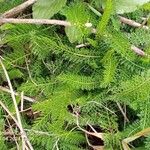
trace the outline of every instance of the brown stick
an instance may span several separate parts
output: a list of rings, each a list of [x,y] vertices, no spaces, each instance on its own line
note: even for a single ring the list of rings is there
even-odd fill
[[[18,14],[23,11],[28,7],[35,3],[37,0],[29,0],[15,7],[10,10],[5,12],[5,13],[0,16],[3,18],[8,18],[16,16]]]
[[[137,47],[133,45],[132,44],[131,48],[135,53],[141,56],[148,56],[148,54],[147,54],[143,51]]]
[[[135,27],[140,27],[145,29],[149,29],[149,27],[147,26],[142,25],[144,26],[141,25],[143,24],[138,23],[133,20],[125,18],[126,17],[119,16],[121,22],[129,25]]]
[[[10,132],[11,134],[12,132],[12,136],[16,144],[16,146],[17,150],[21,149],[19,147],[18,141],[17,143],[16,135],[13,130],[13,128],[8,118],[6,118],[7,121],[9,126]],[[5,133],[6,133],[6,132],[5,131]]]
[[[71,23],[66,21],[58,20],[42,19],[19,19],[7,18],[9,19],[5,18],[1,18],[0,20],[0,24],[3,23],[13,23],[18,24],[22,23],[27,24],[51,24],[56,25],[67,26],[71,26]],[[149,29],[150,28],[146,26],[142,26],[141,24],[129,19],[119,16],[121,21],[122,21],[122,22],[135,27],[141,27],[145,29]],[[141,56],[147,56],[147,54],[143,51],[137,47],[135,46],[131,46],[131,49],[137,54]],[[94,33],[96,33],[96,29],[93,28],[92,31]],[[84,44],[81,46],[85,46]]]
[[[131,46],[131,50],[135,51],[134,52],[140,56],[150,56],[147,54],[139,48],[133,45]],[[76,46],[76,48],[81,48],[85,47],[89,45],[88,43],[84,43],[86,44],[81,44]]]
[[[2,61],[2,59],[0,59],[0,63],[1,65],[7,80],[11,93],[11,95],[14,106],[16,113],[16,115],[19,127],[22,134],[21,133],[22,137],[22,139],[26,144],[27,142],[27,144],[29,148],[29,150],[34,150],[30,142],[27,137],[26,133],[24,131],[22,124],[21,117],[18,107],[17,102],[13,88],[11,82],[7,71]]]
[[[3,91],[11,94],[11,91],[9,89],[2,86],[0,86],[0,91]],[[23,99],[30,102],[36,102],[36,100],[26,96],[23,96]],[[15,96],[19,96],[20,94],[21,93],[14,92]]]
[[[22,24],[49,24],[53,25],[51,24],[58,25],[67,26],[71,26],[71,23],[66,21],[61,20],[57,20],[53,19],[55,20],[45,19],[22,19],[6,18],[7,17],[3,18],[0,19],[0,23],[7,23]],[[121,22],[122,22],[131,26],[136,27],[140,27],[145,29],[149,29],[149,27],[147,26],[141,26],[143,25],[132,20],[128,19],[124,17],[119,16]],[[93,32],[95,33],[96,31],[94,30]]]
[[[57,25],[66,26],[71,26],[71,23],[66,21],[58,20],[43,19],[21,19],[7,18],[1,18],[0,21],[0,23],[7,23],[22,24],[42,24],[40,25],[45,24]]]
[[[0,21],[0,23],[7,23],[22,24],[51,24],[58,25],[67,26],[71,26],[71,23],[66,21],[58,20],[42,19],[21,19],[7,18],[9,19],[5,18],[1,18]],[[122,22],[131,26],[136,27],[140,27],[145,29],[149,29],[149,27],[147,26],[141,26],[143,25],[134,21],[121,16],[119,16],[121,22]],[[94,30],[93,32],[95,33],[96,32],[94,28],[93,30]]]
[[[37,0],[29,0],[23,3],[18,6],[15,7],[8,11],[1,15],[3,16],[0,17],[5,18],[9,18],[13,17],[24,10],[28,7],[35,3]],[[148,26],[142,26],[141,24],[134,21],[130,19],[120,16],[119,17],[121,22],[122,22],[131,26],[136,27],[141,27],[146,29],[150,29],[149,28]],[[44,22],[42,23],[38,21],[36,22],[39,24],[52,24],[48,22],[50,21],[47,21],[43,20]],[[30,22],[28,22],[27,20],[27,23],[34,23],[29,21]],[[65,23],[70,25],[70,23],[68,22]],[[23,23],[25,22],[21,22],[19,23]],[[16,22],[11,22],[14,23]]]
[[[126,115],[121,106],[120,103],[116,102],[118,107],[122,114],[124,118],[128,123],[129,121],[129,120]]]
[[[17,119],[13,116],[9,110],[1,100],[0,103],[0,104],[2,107],[8,114],[13,120],[16,124],[17,126],[20,130],[20,134],[22,138],[27,144],[30,144],[30,142],[28,138],[27,137],[26,133],[22,127],[21,128],[20,124]],[[30,150],[33,150],[32,146],[30,148]],[[29,145],[27,145],[29,146],[31,145]]]

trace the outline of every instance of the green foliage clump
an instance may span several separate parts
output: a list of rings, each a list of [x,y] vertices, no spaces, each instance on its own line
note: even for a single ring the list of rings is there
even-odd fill
[[[91,148],[103,146],[107,150],[123,150],[122,140],[128,138],[141,131],[150,127],[150,61],[149,57],[150,51],[150,33],[149,29],[138,28],[130,27],[121,23],[118,16],[118,13],[132,18],[136,17],[138,11],[140,12],[138,18],[147,17],[149,14],[148,10],[149,5],[148,1],[139,3],[139,7],[137,7],[138,2],[132,3],[136,6],[130,7],[129,11],[125,10],[126,6],[123,2],[122,10],[119,10],[120,3],[112,0],[103,1],[93,0],[84,1],[80,0],[70,1],[63,0],[49,1],[44,2],[40,0],[33,5],[33,18],[50,18],[65,19],[72,25],[67,27],[58,26],[19,24],[4,24],[0,26],[0,56],[7,70],[14,89],[19,92],[23,91],[25,95],[35,99],[36,103],[24,102],[24,108],[30,108],[30,113],[21,112],[23,126],[35,150],[59,150],[87,150]],[[10,119],[2,108],[0,108],[0,149],[16,149],[16,145],[14,140],[6,138],[5,133]],[[0,98],[8,107],[11,112],[15,117],[15,110],[9,94],[0,90]],[[130,143],[132,147],[144,149],[150,149],[149,143],[150,139],[149,135],[141,140]],[[1,87],[7,86],[7,80],[4,74],[2,67],[0,67],[0,81]],[[145,56],[138,55],[132,48],[133,45],[143,50]],[[98,143],[93,135],[89,134],[95,130],[102,134],[102,138],[98,138]],[[17,97],[19,110],[21,105],[20,95]],[[8,5],[5,4],[0,12],[4,12],[7,9]],[[18,1],[12,1],[13,5],[9,5],[9,7],[14,7]],[[15,126],[11,129],[17,132]],[[45,8],[50,9],[45,13]],[[21,145],[19,138],[16,140]],[[4,3],[0,1],[0,5]]]

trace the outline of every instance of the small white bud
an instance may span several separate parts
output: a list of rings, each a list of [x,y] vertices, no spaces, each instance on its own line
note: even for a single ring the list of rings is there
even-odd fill
[[[88,23],[88,22],[84,25],[88,28],[92,27],[92,23]]]

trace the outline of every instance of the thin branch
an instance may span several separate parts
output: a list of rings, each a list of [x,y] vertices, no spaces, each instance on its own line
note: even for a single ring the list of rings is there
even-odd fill
[[[78,128],[85,133],[89,135],[90,135],[94,136],[103,140],[103,133],[101,133],[95,132],[97,133],[93,132],[90,132],[82,128],[79,124],[79,114],[77,112],[75,116],[76,118],[76,123]]]
[[[88,138],[87,134],[85,134],[86,139],[88,146],[95,150],[104,150],[104,146],[95,146],[91,144]]]
[[[27,112],[32,110],[30,106],[29,108],[25,109],[22,111],[21,110],[18,112],[23,113],[29,113]],[[17,113],[13,112],[12,115],[15,115]],[[6,116],[6,117],[10,117],[8,116],[10,115]]]
[[[16,136],[14,132],[11,124],[10,123],[9,119],[7,117],[6,119],[8,123],[9,127],[9,128],[11,132],[13,137],[16,144],[16,146],[17,150],[21,149],[19,147],[19,145],[17,141]]]
[[[2,107],[8,114],[13,120],[21,132],[21,130],[22,130],[19,123],[18,123],[17,119],[13,116],[9,110],[1,100],[0,103],[0,104]],[[23,136],[23,134],[20,135]],[[31,150],[33,150],[32,148]],[[22,138],[23,140],[23,137]],[[26,140],[27,140],[27,139],[26,138]]]
[[[24,93],[22,91],[21,94],[21,107],[20,111],[22,112],[24,109],[24,98],[23,97]]]
[[[97,132],[93,127],[93,126],[88,123],[87,123],[90,128],[91,128],[93,132],[97,133]]]
[[[38,115],[39,117],[40,111],[38,111],[32,112],[31,106],[30,108],[25,109],[22,111],[20,111],[18,112],[23,113],[31,117],[32,116],[35,118],[37,118]],[[17,113],[13,112],[12,115],[15,115]],[[4,117],[9,117],[9,115],[8,115]]]
[[[125,108],[127,108],[125,104],[124,105],[124,113],[127,114],[127,109]],[[126,127],[126,119],[124,117],[124,130]]]
[[[3,18],[8,18],[16,16],[18,14],[23,11],[28,7],[34,4],[37,0],[29,0],[15,7],[10,10],[5,12],[5,13],[0,16]]]
[[[129,121],[129,120],[126,115],[121,106],[120,103],[116,102],[119,109],[124,117],[124,118],[128,123]]]
[[[14,133],[13,133],[9,131],[5,132],[7,131],[3,132],[1,132],[0,135],[9,136],[13,136]],[[15,136],[21,136],[19,134],[15,134]]]
[[[144,19],[142,23],[140,24],[143,26],[147,23],[150,17],[150,15],[148,15],[148,17]]]
[[[8,114],[13,120],[16,124],[19,129],[20,129],[19,126],[18,121],[16,119],[8,109],[2,101],[0,101],[0,104],[2,107]]]
[[[147,54],[139,48],[133,45],[132,44],[131,48],[135,53],[141,56],[148,56],[148,54]]]
[[[89,141],[87,134],[85,134],[86,140],[88,145],[93,148],[93,146]]]
[[[33,84],[37,86],[37,85],[32,78],[31,72],[30,71],[28,61],[26,56],[25,58],[26,66],[28,73],[30,79]]]
[[[116,115],[115,112],[114,112],[102,104],[96,101],[91,101],[87,102],[87,104],[92,103],[94,103],[100,106],[101,106],[108,111],[113,114]]]
[[[22,139],[26,142],[30,149],[31,150],[33,150],[33,148],[30,142],[27,137],[22,125],[21,120],[21,118],[20,113],[18,108],[16,99],[13,89],[9,76],[5,67],[3,63],[1,57],[0,59],[0,63],[5,74],[11,93],[11,95],[14,105],[15,109],[18,122],[18,123],[22,137]]]
[[[131,142],[141,137],[146,136],[150,134],[150,128],[145,128],[147,129],[144,129],[141,131],[137,133],[132,136],[126,138],[122,140],[122,145],[124,149],[125,150],[131,150],[129,146],[130,142]]]
[[[5,75],[10,89],[11,95],[15,108],[17,116],[17,118],[20,125],[21,123],[19,110],[17,104],[17,103],[13,89],[9,76],[5,67],[1,59],[0,58],[0,63],[3,69]]]
[[[66,21],[61,20],[49,19],[21,19],[7,18],[0,18],[0,24],[7,23],[22,24],[42,24],[40,25],[47,24],[54,25],[67,26],[71,26],[71,23]]]
[[[134,20],[129,19],[121,16],[119,16],[120,21],[125,24],[127,24],[134,27],[140,27],[145,29],[149,29],[149,27],[144,25],[142,26],[143,25],[139,23],[134,21]]]
[[[0,86],[0,91],[6,92],[11,94],[11,93],[10,89],[6,88],[2,86]],[[23,96],[23,99],[30,102],[36,102],[36,100],[26,96]],[[16,92],[14,92],[15,96],[20,96],[20,93]]]
[[[131,51],[132,49],[137,55],[145,57],[143,56],[150,56],[144,52],[144,51],[137,47],[133,45],[131,47]],[[75,47],[77,48],[81,48],[91,45],[88,43],[84,43],[86,44],[80,44]]]
[[[24,129],[26,131],[30,133],[30,135],[32,131],[34,134],[35,134],[49,136],[53,136],[55,135],[48,132],[40,131],[36,130]]]
[[[66,21],[61,20],[49,19],[22,19],[6,18],[1,18],[0,21],[0,23],[8,23],[23,24],[46,24],[66,26],[71,26],[71,23]],[[134,21],[135,20],[128,19],[124,17],[120,16],[119,17],[121,22],[129,25],[135,27],[141,27],[145,29],[149,29],[149,27],[147,26],[141,26],[143,25],[139,23]],[[93,28],[93,32],[95,33],[95,31]]]
[[[59,150],[58,143],[60,139],[58,138],[54,144],[52,150],[55,150],[56,147],[56,150]]]
[[[130,19],[120,16],[119,15],[120,22],[125,23],[123,24],[127,24],[134,27],[141,27],[146,29],[150,29],[149,28],[148,26],[144,26],[141,24]],[[89,5],[89,7],[91,10],[92,11],[98,16],[100,17],[101,15],[101,13],[97,10]],[[142,17],[142,19],[143,19],[143,18]],[[145,21],[145,18],[144,19]],[[147,19],[146,18],[146,20],[147,20]]]
[[[40,25],[45,24],[58,25],[65,26],[71,26],[71,23],[66,21],[61,20],[57,20],[43,19],[19,19],[7,18],[9,19],[5,18],[1,18],[0,20],[0,24],[3,23],[8,23],[23,24],[21,23],[26,24],[42,24]],[[121,22],[122,22],[131,26],[136,27],[140,27],[145,29],[149,29],[149,27],[147,26],[141,26],[143,25],[134,21],[121,16],[119,16]],[[141,56],[149,56],[146,53],[139,48],[135,46],[131,46],[131,49],[137,54]],[[82,45],[77,45],[76,48],[79,48],[87,46],[87,44],[80,44]],[[92,31],[90,32],[95,33],[96,33],[96,29],[92,28],[91,27]]]
[[[0,21],[0,23],[18,23],[35,24],[52,24],[56,25],[57,23],[57,25],[70,26],[71,24],[70,22],[57,20],[41,19],[16,19],[10,18],[17,14],[21,12],[28,7],[36,2],[38,0],[28,0],[28,1],[10,10],[6,12],[1,16],[3,18]],[[133,20],[120,16],[119,17],[120,21],[125,24],[127,24],[134,27],[140,27],[145,29],[149,29],[149,27],[141,24]],[[95,33],[95,30],[92,31]],[[11,19],[6,19],[9,18]]]

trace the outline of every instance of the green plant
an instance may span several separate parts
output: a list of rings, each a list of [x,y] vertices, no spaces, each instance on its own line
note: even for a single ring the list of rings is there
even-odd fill
[[[118,150],[128,150],[131,148],[149,149],[150,105],[149,107],[150,91],[150,34],[149,27],[143,24],[143,29],[141,18],[149,16],[148,6],[150,1],[130,1],[132,5],[129,10],[126,8],[127,2],[107,0],[106,2],[95,0],[82,1],[82,0],[69,1],[61,0],[43,2],[40,0],[33,5],[33,17],[43,19],[55,18],[68,21],[70,25],[64,27],[58,26],[19,24],[4,24],[0,26],[0,57],[8,73],[14,89],[18,92],[16,98],[19,110],[21,111],[21,115],[23,127],[34,149],[38,150],[42,149],[47,150],[86,150],[91,148],[95,149]],[[11,118],[3,108],[0,108],[0,149],[17,149],[17,145],[21,149],[21,141],[20,132]],[[11,99],[10,94],[4,87],[8,85],[8,79],[4,73],[4,69],[0,66],[0,101],[4,103],[13,115],[17,116]],[[121,23],[119,13],[137,21],[141,21],[141,27],[137,28]],[[24,95],[34,99],[36,102],[33,103],[25,101],[22,109],[21,92],[23,91]],[[130,142],[131,146],[125,146]],[[141,136],[146,136],[142,140]],[[0,1],[0,4],[5,3]],[[138,139],[136,142],[131,142]]]

